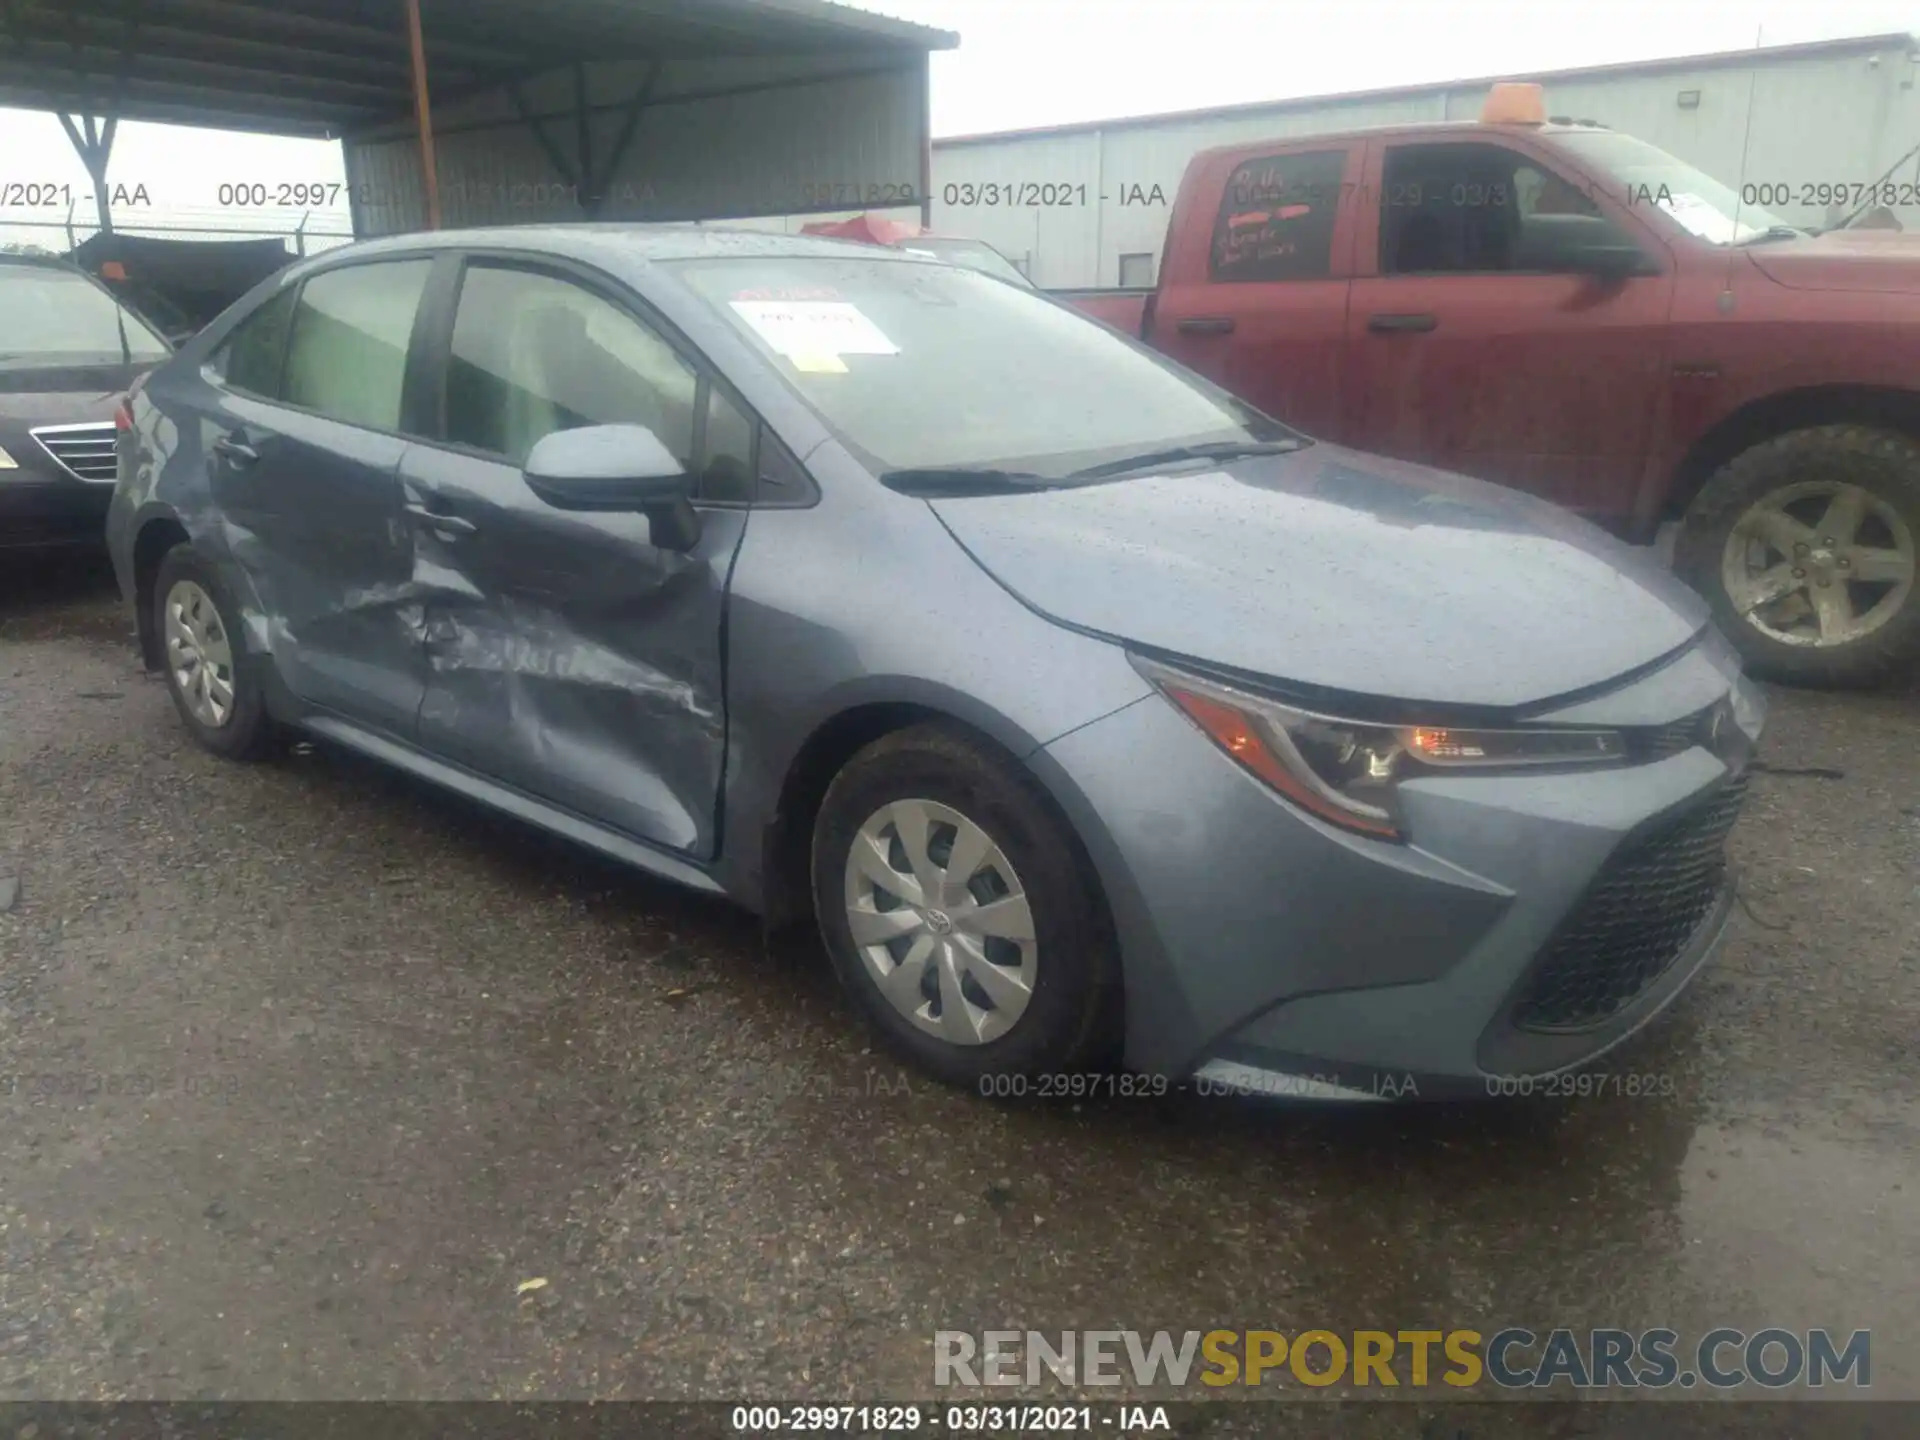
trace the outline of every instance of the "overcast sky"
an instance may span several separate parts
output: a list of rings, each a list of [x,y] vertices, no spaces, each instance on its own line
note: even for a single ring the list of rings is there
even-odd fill
[[[1426,0],[866,0],[862,7],[960,33],[960,48],[934,56],[932,110],[936,137],[1217,105],[1628,61],[1894,31],[1920,33],[1920,0]],[[109,179],[129,187],[144,183],[153,206],[144,217],[194,223],[289,223],[298,213],[220,211],[216,201],[223,180],[345,179],[338,145],[130,124],[121,129]],[[0,182],[56,180],[90,196],[86,177],[54,117],[0,110]],[[5,220],[57,218],[59,212],[0,211],[0,238],[31,238]],[[344,206],[314,226],[346,227]],[[57,245],[57,231],[31,237]],[[121,223],[132,225],[141,214],[127,210]]]
[[[1889,32],[1920,33],[1919,0],[1492,0],[855,0],[859,7],[960,33],[960,48],[933,56],[933,133],[943,136],[1457,79],[1496,76],[1748,48],[1761,36],[1768,45]]]

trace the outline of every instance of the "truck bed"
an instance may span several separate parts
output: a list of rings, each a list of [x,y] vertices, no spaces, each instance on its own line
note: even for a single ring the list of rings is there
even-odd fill
[[[1150,288],[1102,289],[1054,289],[1047,293],[1105,323],[1136,337],[1141,335],[1147,301],[1155,292]]]

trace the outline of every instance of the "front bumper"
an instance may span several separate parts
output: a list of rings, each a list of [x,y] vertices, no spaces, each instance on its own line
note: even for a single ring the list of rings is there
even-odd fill
[[[113,485],[40,475],[37,471],[21,470],[0,471],[0,549],[104,545],[105,522],[113,490]]]
[[[1397,845],[1348,834],[1303,815],[1223,755],[1157,695],[1050,744],[1037,762],[1088,843],[1114,913],[1125,968],[1128,1064],[1183,1084],[1198,1074],[1220,1088],[1332,1098],[1485,1094],[1502,1080],[1582,1067],[1635,1032],[1676,996],[1718,948],[1731,902],[1716,865],[1751,736],[1720,754],[1695,744],[1663,758],[1603,771],[1422,777],[1400,791],[1411,843]],[[1691,837],[1717,868],[1698,871],[1670,951],[1603,999],[1542,987],[1542,965],[1609,961],[1606,927],[1594,931],[1594,908],[1632,864],[1664,864],[1661,851]],[[1753,716],[1761,706],[1717,647],[1705,647],[1655,680],[1622,691],[1616,723],[1657,724],[1689,714],[1738,687]],[[1606,702],[1586,701],[1581,723],[1605,723]]]

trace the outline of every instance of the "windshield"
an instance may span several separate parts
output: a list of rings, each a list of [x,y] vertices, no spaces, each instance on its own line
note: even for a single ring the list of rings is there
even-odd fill
[[[1614,131],[1584,130],[1557,133],[1556,141],[1590,166],[1611,176],[1619,185],[1617,193],[1628,204],[1656,205],[1699,239],[1715,244],[1737,244],[1780,230],[1792,230],[1785,221],[1761,206],[1742,203],[1739,192],[1691,165],[1642,140]]]
[[[1031,288],[1031,282],[1009,261],[989,244],[976,240],[920,235],[898,247],[911,253],[922,254],[948,263],[965,267],[1023,287]]]
[[[122,357],[120,320],[124,320],[126,345],[132,361],[162,360],[170,353],[165,343],[134,313],[127,310],[80,272],[47,266],[0,263],[0,364],[16,366],[39,364],[66,365],[119,363]]]
[[[1252,443],[1293,438],[1295,433],[1063,305],[969,270],[886,258],[782,257],[677,262],[669,268],[777,366],[851,449],[879,471],[955,467],[1016,470],[1046,480],[1063,479],[1089,466],[1186,445]]]

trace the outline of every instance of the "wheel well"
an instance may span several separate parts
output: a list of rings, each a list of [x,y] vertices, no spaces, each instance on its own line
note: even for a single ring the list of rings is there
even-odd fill
[[[171,519],[155,519],[144,525],[137,536],[133,554],[134,570],[134,597],[140,649],[147,668],[155,671],[163,666],[159,638],[155,630],[151,596],[161,562],[166,554],[178,544],[187,543],[190,538],[183,526]]]
[[[934,722],[961,730],[1018,765],[1020,759],[986,732],[940,709],[909,703],[875,703],[852,708],[830,719],[808,738],[789,767],[773,818],[764,831],[762,903],[763,922],[770,944],[813,928],[814,916],[809,845],[816,818],[832,781],[857,752],[884,736],[920,723]],[[1035,792],[1064,825],[1110,935],[1114,933],[1113,913],[1101,876],[1066,813],[1046,787],[1035,782]],[[1116,1046],[1124,1028],[1124,989],[1116,983],[1100,1023]]]
[[[1708,478],[1724,464],[1755,445],[1796,430],[1831,424],[1870,424],[1884,426],[1920,440],[1920,393],[1871,386],[1824,386],[1790,391],[1758,399],[1739,409],[1701,437],[1681,463],[1668,496],[1663,518],[1681,519]]]
[[[833,779],[858,750],[888,734],[925,721],[952,721],[938,710],[908,703],[874,703],[845,711],[826,722],[805,741],[787,772],[772,820],[765,829],[763,857],[764,916],[770,934],[807,923],[813,916],[809,850],[815,817]]]
[[[884,736],[916,724],[934,722],[964,731],[1017,766],[1020,759],[986,732],[943,711],[914,703],[875,703],[856,707],[831,718],[808,738],[789,767],[773,817],[763,833],[763,916],[770,935],[813,920],[810,843],[816,817],[832,781],[859,750]],[[1064,813],[1041,786],[1037,788],[1071,835],[1074,829]],[[1087,872],[1097,888],[1099,876],[1083,849]]]

